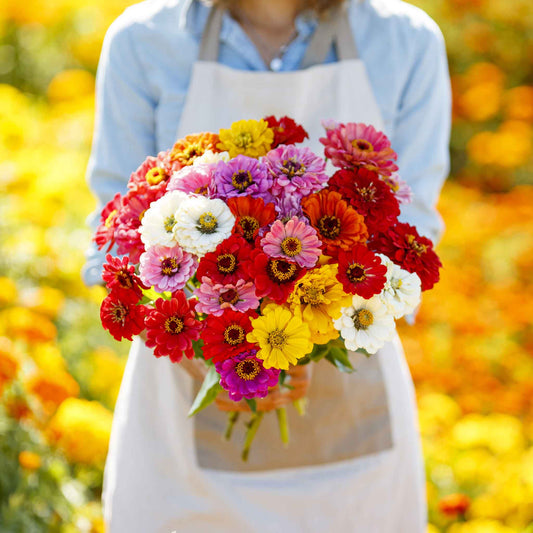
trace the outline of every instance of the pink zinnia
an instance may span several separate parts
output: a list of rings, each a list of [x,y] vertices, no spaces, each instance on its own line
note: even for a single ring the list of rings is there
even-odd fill
[[[222,315],[225,309],[230,309],[243,312],[252,309],[257,308],[259,304],[259,300],[256,295],[253,282],[246,282],[242,279],[234,284],[224,284],[216,283],[206,276],[203,276],[201,286],[194,291],[199,300],[196,308],[198,312],[219,316]]]
[[[186,166],[174,173],[170,181],[167,189],[168,191],[177,190],[187,193],[192,193],[205,196],[211,196],[211,188],[213,169],[211,165],[199,165]]]
[[[169,291],[172,292],[183,288],[187,282],[194,274],[198,265],[197,259],[189,253],[182,250],[180,246],[169,247],[158,245],[149,248],[140,256],[140,276],[143,282],[149,286],[153,286],[159,292]]]
[[[382,176],[382,180],[388,185],[397,199],[399,203],[404,204],[410,203],[412,201],[413,195],[412,191],[409,185],[404,181],[400,179],[399,174],[395,172],[388,176]]]
[[[389,139],[383,133],[376,130],[373,126],[360,123],[351,123],[345,124],[339,123],[336,128],[326,130],[327,137],[319,139],[325,147],[325,156],[331,160],[333,165],[342,168],[362,167],[376,172],[383,176],[388,176],[399,168],[394,162],[397,158],[397,154],[392,150]]]
[[[289,221],[284,224],[279,219],[273,224],[270,230],[261,241],[261,246],[266,254],[271,257],[278,258],[282,258],[295,263],[304,268],[310,268],[315,265],[321,253],[321,242],[318,237],[315,229],[296,217],[292,217]]]

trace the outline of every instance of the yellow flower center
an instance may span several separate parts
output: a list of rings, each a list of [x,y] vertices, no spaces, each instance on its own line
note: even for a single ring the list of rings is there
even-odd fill
[[[166,178],[166,174],[164,169],[160,167],[154,167],[148,171],[145,177],[146,181],[149,185],[157,185]]]
[[[245,190],[253,183],[253,179],[252,175],[249,171],[243,170],[239,170],[233,174],[232,179],[232,184],[237,190],[241,192]]]
[[[245,331],[240,325],[236,324],[232,324],[226,328],[223,334],[225,342],[233,346],[237,345],[243,342],[245,337]]]
[[[232,254],[224,254],[217,257],[217,268],[220,273],[225,274],[229,274],[233,273],[236,269],[237,263],[236,257]]]
[[[170,216],[165,218],[164,223],[164,228],[167,233],[172,233],[174,227],[176,223],[176,221],[174,215],[170,215]]]
[[[353,317],[353,321],[354,325],[357,330],[364,330],[374,323],[374,318],[372,312],[367,309],[360,309],[355,312]]]
[[[363,281],[367,278],[366,273],[364,266],[358,263],[354,263],[349,266],[346,271],[346,275],[350,282],[355,283],[359,283]]]
[[[415,236],[410,234],[406,235],[406,239],[412,250],[419,256],[426,252],[427,250],[427,245],[422,244],[417,242]]]
[[[173,275],[177,273],[179,269],[179,265],[176,259],[171,257],[161,260],[161,273],[164,275],[169,276]]]
[[[205,148],[199,144],[195,143],[192,143],[184,149],[182,157],[186,162],[187,165],[193,164],[194,160],[203,155],[205,151]]]
[[[354,139],[351,143],[353,147],[357,148],[362,151],[372,151],[374,150],[373,146],[368,140],[364,139]]]
[[[251,359],[245,359],[239,362],[235,367],[235,371],[240,378],[247,381],[250,381],[256,378],[256,376],[260,373],[261,369],[259,364],[256,360],[249,358]]]
[[[107,217],[104,224],[108,228],[110,228],[117,213],[117,212],[116,208],[115,210],[111,211]]]
[[[270,259],[267,267],[267,271],[271,279],[276,282],[283,282],[290,281],[293,277],[297,270],[296,265],[283,260]]]
[[[281,248],[285,255],[290,256],[288,257],[293,257],[297,255],[301,252],[302,248],[301,242],[298,238],[292,237],[288,237],[283,240],[281,244]]]
[[[310,285],[306,285],[299,288],[304,292],[300,298],[300,302],[303,304],[316,305],[320,305],[324,300],[324,289],[315,287]]]
[[[206,212],[199,217],[197,229],[204,234],[211,234],[215,232],[218,226],[218,222],[216,217],[210,212]]]
[[[306,167],[301,163],[295,159],[291,158],[283,161],[282,166],[282,172],[290,179],[296,176],[301,176],[305,173]]]
[[[119,271],[115,273],[115,279],[120,283],[121,287],[127,288],[131,288],[133,285],[133,281],[130,273],[129,272],[122,269],[122,270]]]
[[[335,216],[331,215],[325,215],[318,220],[318,229],[322,236],[329,239],[335,239],[340,234],[341,228],[341,222],[339,218]]]
[[[257,219],[253,217],[249,216],[244,216],[240,218],[239,223],[243,231],[244,237],[246,240],[251,241],[254,236],[256,231],[259,229],[260,225]]]
[[[144,210],[140,213],[138,218],[140,222],[141,221],[142,222],[144,215],[146,211],[146,209]]]
[[[268,338],[268,343],[274,348],[280,349],[286,344],[287,336],[282,330],[276,329],[269,333]]]
[[[177,335],[183,331],[184,327],[184,323],[178,316],[173,316],[166,319],[164,326],[165,331],[168,333]]]
[[[375,187],[371,185],[367,188],[363,187],[358,189],[359,194],[363,197],[364,200],[368,201],[372,201],[374,200],[376,195],[376,191]]]
[[[236,135],[234,142],[235,145],[241,148],[245,148],[250,145],[253,141],[253,137],[251,133],[246,131],[244,132],[240,132],[240,133]]]

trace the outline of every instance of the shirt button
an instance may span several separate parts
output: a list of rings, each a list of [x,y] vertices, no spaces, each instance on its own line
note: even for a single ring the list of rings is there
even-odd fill
[[[270,70],[276,72],[280,70],[281,70],[283,63],[281,58],[277,57],[275,57],[270,63]]]

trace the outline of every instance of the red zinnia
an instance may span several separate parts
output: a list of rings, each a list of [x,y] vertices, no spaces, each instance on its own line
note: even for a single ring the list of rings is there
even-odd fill
[[[271,149],[273,149],[282,144],[294,144],[303,142],[309,136],[305,129],[301,125],[297,124],[294,120],[286,116],[282,117],[278,120],[273,116],[269,116],[264,118],[268,125],[274,132],[274,138]]]
[[[112,200],[106,204],[101,213],[101,224],[97,229],[94,239],[99,249],[103,248],[105,244],[109,243],[106,251],[109,251],[112,247],[115,241],[115,232],[117,224],[118,216],[122,207],[122,200],[123,198],[120,193],[116,193]]]
[[[365,246],[361,244],[357,244],[348,251],[341,250],[338,255],[338,270],[337,279],[341,282],[346,293],[356,294],[366,299],[371,298],[374,294],[379,294],[385,285],[386,279],[387,268],[376,255]]]
[[[380,179],[378,173],[362,168],[355,168],[351,170],[340,170],[335,173],[328,183],[328,187],[339,192],[357,212],[364,216],[366,225],[370,234],[381,232],[395,224],[400,213],[399,202],[387,184]]]
[[[111,292],[103,301],[101,305],[100,314],[103,327],[118,341],[125,339],[132,340],[132,335],[137,335],[144,330],[144,319],[147,309],[144,305],[139,305],[126,301],[121,301],[115,292]]]
[[[233,232],[242,235],[249,243],[253,243],[260,230],[271,223],[276,219],[276,214],[274,205],[270,203],[265,204],[262,198],[254,198],[247,196],[231,197],[227,200],[227,204],[233,214],[236,218],[236,220]]]
[[[441,512],[447,516],[451,517],[455,517],[459,515],[464,515],[470,507],[470,500],[468,496],[464,494],[460,493],[455,493],[442,497],[438,504],[438,507]]]
[[[252,310],[243,313],[228,309],[220,316],[209,315],[206,320],[206,326],[202,336],[204,341],[203,350],[204,357],[207,359],[213,359],[213,362],[217,363],[234,356],[244,351],[252,349],[254,345],[246,341],[246,336],[252,329],[250,319],[257,317],[257,313]]]
[[[261,298],[267,296],[277,304],[281,304],[286,301],[288,296],[293,289],[297,280],[305,274],[306,270],[301,268],[296,264],[277,258],[271,258],[258,249],[253,251],[251,255],[250,272],[254,279],[257,296]]]
[[[405,223],[397,223],[396,225],[388,229],[385,233],[381,233],[372,240],[370,246],[374,251],[382,253],[386,255],[394,262],[409,272],[415,273],[420,277],[422,290],[424,291],[432,288],[435,283],[439,280],[439,269],[442,265],[440,260],[434,250],[432,242],[427,238],[419,235],[415,227]]]
[[[184,353],[188,359],[194,358],[193,340],[198,340],[203,324],[195,318],[194,304],[190,304],[183,291],[177,291],[170,300],[160,298],[155,301],[155,308],[150,309],[145,320],[147,331],[147,337],[146,346],[154,348],[155,357],[168,356],[172,362],[180,362]]]
[[[129,257],[117,258],[107,253],[106,260],[108,262],[103,265],[103,270],[102,279],[106,284],[107,288],[114,292],[123,300],[131,301],[133,303],[138,302],[142,297],[142,288],[145,288],[139,277],[135,273],[135,267],[129,264]]]
[[[205,275],[215,282],[223,284],[236,283],[239,279],[250,280],[248,272],[249,258],[251,248],[245,239],[238,235],[232,235],[217,246],[214,252],[207,253],[201,260],[198,267],[196,275],[197,279],[201,281]]]

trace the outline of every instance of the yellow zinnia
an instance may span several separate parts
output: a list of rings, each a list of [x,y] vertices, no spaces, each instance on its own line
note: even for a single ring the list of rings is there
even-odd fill
[[[318,344],[323,344],[338,337],[338,332],[333,325],[333,319],[340,318],[341,308],[350,306],[351,296],[344,293],[343,288],[336,278],[337,270],[337,265],[327,264],[308,272],[296,285],[287,302],[293,314],[309,325],[311,336],[311,341]]]
[[[233,123],[230,129],[221,129],[219,133],[220,142],[217,146],[218,149],[229,152],[229,156],[233,158],[240,154],[251,157],[257,158],[263,156],[270,150],[274,137],[274,133],[265,120],[262,119],[258,121],[254,120],[241,120]]]
[[[260,348],[257,354],[258,358],[262,359],[265,368],[274,368],[287,370],[290,364],[296,364],[298,360],[312,351],[313,345],[310,341],[310,333],[308,325],[284,307],[272,304],[265,307],[263,315],[251,321],[253,329],[247,336],[248,342],[259,344]]]

